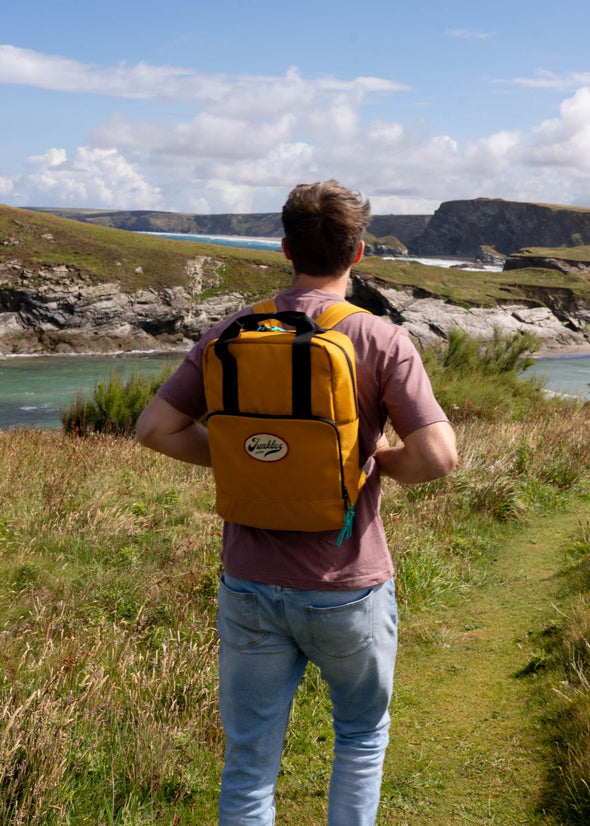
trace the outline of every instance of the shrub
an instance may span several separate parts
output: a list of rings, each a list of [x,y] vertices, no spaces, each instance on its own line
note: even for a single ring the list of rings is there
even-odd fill
[[[447,346],[442,355],[442,363],[445,369],[454,369],[463,374],[474,371],[489,375],[523,372],[533,364],[532,359],[524,354],[536,351],[540,345],[539,341],[529,333],[516,333],[505,337],[499,329],[495,328],[492,340],[482,343],[471,337],[464,331],[454,328],[449,334]]]
[[[97,384],[90,399],[79,393],[70,407],[60,412],[60,419],[65,433],[78,436],[87,436],[92,433],[108,433],[114,435],[130,436],[134,431],[138,417],[164,380],[172,373],[171,366],[166,366],[155,376],[149,376],[136,370],[125,382],[119,370],[114,370],[107,381]]]
[[[437,398],[451,420],[456,423],[473,419],[482,419],[490,421],[519,420],[537,410],[544,408],[550,403],[543,393],[543,382],[536,378],[526,380],[522,375],[533,362],[528,354],[538,349],[539,343],[530,333],[518,333],[505,336],[496,328],[492,341],[481,342],[459,329],[452,329],[449,334],[446,346],[435,345],[424,349],[422,356]]]

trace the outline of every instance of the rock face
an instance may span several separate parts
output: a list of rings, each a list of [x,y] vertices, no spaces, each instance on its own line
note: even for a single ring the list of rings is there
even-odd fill
[[[503,267],[504,271],[515,270],[529,267],[536,268],[556,270],[565,274],[571,274],[590,273],[590,261],[579,261],[568,259],[549,256],[544,256],[524,255],[515,254],[506,259]]]
[[[98,353],[188,349],[212,324],[245,306],[246,298],[237,293],[202,300],[202,295],[219,263],[205,255],[187,262],[187,285],[157,290],[148,287],[125,293],[116,282],[96,284],[84,279],[79,272],[65,266],[27,271],[14,261],[0,264],[0,354],[67,353]],[[445,339],[452,328],[457,327],[482,340],[492,339],[496,327],[506,334],[522,331],[532,332],[547,347],[590,342],[590,303],[582,301],[567,289],[546,291],[538,287],[530,288],[525,302],[488,309],[459,307],[412,289],[395,289],[381,280],[352,273],[349,297],[356,303],[403,326],[422,345]]]
[[[394,236],[405,245],[412,239],[421,234],[425,230],[432,218],[432,215],[395,215],[377,215],[373,216],[368,227],[368,232],[376,237],[380,239],[389,236]]]
[[[442,300],[426,296],[418,290],[394,288],[378,279],[362,277],[352,273],[349,298],[355,303],[406,328],[412,337],[422,346],[445,340],[452,328],[459,328],[474,338],[484,341],[492,339],[497,328],[504,336],[520,332],[528,332],[537,337],[546,349],[568,345],[581,345],[590,343],[590,302],[578,299],[568,290],[553,291],[532,288],[527,303],[512,303],[492,308],[461,307]]]
[[[35,272],[24,270],[15,262],[0,265],[0,354],[59,353],[94,353],[186,349],[212,324],[244,306],[246,301],[237,293],[200,301],[200,296],[207,270],[213,270],[218,262],[202,257],[187,262],[187,283],[190,289],[180,286],[158,290],[144,288],[125,293],[116,282],[92,284],[76,271],[64,266],[42,269]]]
[[[460,256],[476,258],[480,246],[490,247],[503,255],[509,255],[524,247],[554,247],[590,244],[590,209],[573,208],[505,201],[498,199],[478,199],[444,202],[437,210],[423,233],[407,242],[408,250],[412,255],[431,256]]]

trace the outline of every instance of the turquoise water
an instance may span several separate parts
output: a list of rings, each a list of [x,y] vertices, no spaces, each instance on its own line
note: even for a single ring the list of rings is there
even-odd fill
[[[569,353],[569,354],[536,359],[534,365],[524,373],[525,377],[532,375],[540,376],[546,380],[546,389],[554,392],[590,400],[590,352],[583,353]]]
[[[143,356],[65,356],[13,357],[0,360],[0,431],[16,426],[60,427],[59,412],[70,404],[78,392],[91,393],[98,382],[107,380],[113,370],[120,371],[123,378],[128,378],[136,368],[148,374],[158,374],[166,364],[177,365],[183,356],[179,354],[151,355]]]
[[[79,391],[90,393],[98,382],[106,380],[114,369],[120,370],[123,377],[129,377],[135,368],[156,375],[166,363],[176,366],[182,360],[182,354],[171,354],[161,355],[151,354],[142,356],[72,356],[16,357],[0,359],[0,431],[16,426],[60,427],[59,411],[68,406]],[[534,366],[525,375],[538,375],[545,377],[547,390],[590,399],[590,353],[537,359]]]
[[[250,249],[281,250],[281,239],[231,236],[220,236],[200,235],[185,233],[165,233],[141,232],[140,234],[159,236],[175,240],[188,241],[216,244],[224,246],[233,246]]]

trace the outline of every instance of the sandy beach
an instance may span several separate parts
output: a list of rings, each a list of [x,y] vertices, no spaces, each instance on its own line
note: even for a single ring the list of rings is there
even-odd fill
[[[587,355],[590,356],[590,342],[585,344],[565,345],[558,345],[553,348],[548,348],[539,350],[532,354],[531,354],[533,358],[556,358],[579,355],[583,356]]]

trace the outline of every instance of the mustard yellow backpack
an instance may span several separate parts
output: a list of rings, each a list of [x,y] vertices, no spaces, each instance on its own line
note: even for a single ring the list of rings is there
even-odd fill
[[[254,305],[252,313],[239,317],[205,348],[202,362],[208,414],[207,423],[216,491],[216,511],[227,521],[270,530],[315,531],[341,529],[337,544],[351,535],[354,506],[365,477],[359,465],[358,410],[354,346],[346,334],[331,328],[347,315],[367,311],[343,301],[335,303],[314,320],[300,311],[277,312],[273,300]]]

